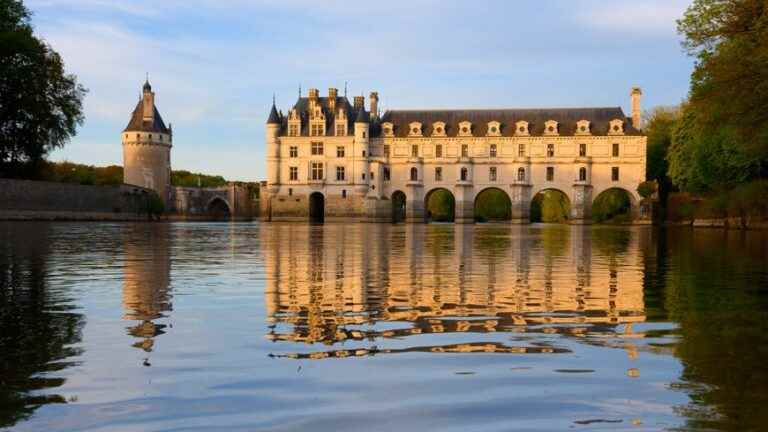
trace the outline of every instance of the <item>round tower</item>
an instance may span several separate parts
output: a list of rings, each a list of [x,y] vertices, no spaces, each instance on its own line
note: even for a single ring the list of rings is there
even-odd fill
[[[356,192],[360,195],[365,195],[368,191],[370,182],[369,161],[370,152],[369,141],[370,118],[364,107],[360,104],[354,124],[355,146],[354,163],[355,167],[354,172],[358,177],[354,180]]]
[[[170,175],[171,171],[170,154],[172,146],[172,130],[170,126],[166,127],[155,105],[155,94],[147,80],[142,88],[142,95],[133,112],[129,123],[122,134],[124,177],[124,183],[143,187],[154,190],[163,201],[167,208],[170,201]]]
[[[281,124],[281,120],[273,99],[273,102],[266,126],[267,163],[267,177],[268,193],[274,196],[278,194],[280,189],[280,156],[279,133]]]

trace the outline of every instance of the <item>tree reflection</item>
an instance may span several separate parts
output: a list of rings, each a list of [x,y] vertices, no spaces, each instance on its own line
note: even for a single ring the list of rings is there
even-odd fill
[[[73,365],[81,350],[73,346],[82,339],[81,332],[85,322],[83,315],[75,312],[71,297],[66,290],[52,288],[48,285],[49,225],[40,223],[0,223],[0,427],[8,427],[28,417],[42,404],[67,402],[64,397],[50,393],[50,389],[62,386],[65,380],[54,373]],[[47,390],[43,396],[40,390]]]

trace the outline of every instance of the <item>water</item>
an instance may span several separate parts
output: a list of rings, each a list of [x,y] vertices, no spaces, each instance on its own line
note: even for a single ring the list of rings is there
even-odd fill
[[[768,421],[768,233],[681,229],[662,231],[651,228],[481,225],[196,224],[1,223],[0,228],[0,428],[22,431],[203,431],[215,430],[338,431],[667,430],[766,430]]]

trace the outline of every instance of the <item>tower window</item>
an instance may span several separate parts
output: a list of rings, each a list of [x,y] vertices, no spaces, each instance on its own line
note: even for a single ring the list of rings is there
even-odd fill
[[[337,146],[337,156],[338,158],[342,158],[345,157],[345,147],[341,146]]]
[[[619,181],[619,167],[612,167],[612,174],[611,172],[612,181]]]
[[[298,167],[290,167],[289,170],[289,179],[292,181],[297,181],[298,179]]]
[[[324,176],[323,169],[323,163],[317,162],[313,162],[311,165],[311,179],[314,180],[323,180]]]
[[[490,167],[489,170],[489,181],[493,182],[497,181],[497,167]]]
[[[554,149],[554,144],[548,144],[547,147],[547,157],[554,157],[555,150]]]
[[[587,179],[587,171],[585,167],[581,167],[579,170],[579,181],[586,181]]]
[[[435,181],[439,182],[442,181],[443,178],[442,173],[442,167],[436,167],[435,170]]]
[[[410,180],[413,181],[418,181],[418,172],[417,168],[413,167],[410,170]]]
[[[312,142],[311,145],[311,155],[323,155],[323,143],[321,142]]]
[[[344,181],[345,179],[345,167],[341,166],[337,166],[336,169],[336,180],[339,181]]]
[[[579,145],[579,156],[582,157],[586,157],[587,149],[587,148],[586,144],[583,144],[583,143]]]
[[[291,146],[289,149],[289,155],[291,158],[295,158],[298,157],[298,147],[296,146]]]
[[[613,143],[612,146],[612,156],[615,157],[619,157],[619,144],[617,143]]]
[[[552,182],[550,181],[554,181],[554,171],[555,171],[554,167],[547,167],[546,170],[546,180]]]
[[[489,152],[489,156],[492,158],[496,158],[497,156],[497,145],[495,144],[491,144],[490,147]]]
[[[517,176],[517,180],[523,182],[521,181],[525,181],[525,169],[521,167],[518,169]]]

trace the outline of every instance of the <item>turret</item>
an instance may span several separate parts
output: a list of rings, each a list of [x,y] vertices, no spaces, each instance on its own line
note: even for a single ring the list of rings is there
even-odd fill
[[[634,128],[640,130],[642,125],[641,99],[642,93],[640,87],[633,87],[631,92],[631,96],[632,124]]]
[[[280,156],[279,133],[281,122],[281,118],[277,111],[274,99],[267,122],[266,127],[267,161],[267,174],[268,192],[274,195],[278,193],[280,188]]]

